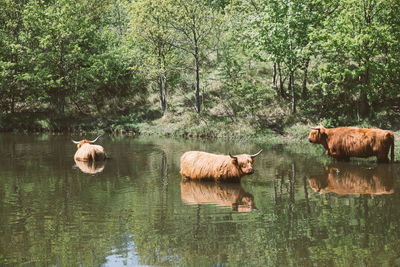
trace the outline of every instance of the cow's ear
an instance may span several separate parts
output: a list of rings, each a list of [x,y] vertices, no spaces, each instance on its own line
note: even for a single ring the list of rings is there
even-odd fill
[[[323,138],[327,138],[327,133],[326,129],[322,127],[320,130],[320,134]]]
[[[326,134],[326,128],[322,126],[319,126],[318,129],[321,134]]]

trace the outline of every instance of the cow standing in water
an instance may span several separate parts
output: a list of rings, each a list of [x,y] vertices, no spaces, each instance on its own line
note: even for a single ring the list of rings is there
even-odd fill
[[[183,179],[205,180],[213,180],[219,182],[240,182],[242,176],[251,174],[254,172],[253,165],[255,157],[260,154],[262,150],[257,153],[252,155],[244,154],[232,156],[233,155],[219,155],[198,151],[192,151],[184,153],[181,158],[180,165],[181,169],[180,172]]]
[[[313,128],[309,135],[308,139],[310,142],[323,145],[326,154],[340,161],[349,161],[351,157],[360,157],[364,158],[374,156],[376,156],[378,163],[389,163],[388,154],[391,149],[391,162],[394,162],[394,136],[392,131],[377,129],[370,129],[351,127],[341,127],[328,129],[321,126],[319,127]]]
[[[106,155],[102,146],[98,145],[94,145],[93,143],[97,141],[100,136],[97,137],[97,138],[92,141],[85,139],[80,141],[76,141],[72,140],[73,143],[77,144],[77,150],[74,156],[74,160],[77,161],[101,161],[106,159]]]

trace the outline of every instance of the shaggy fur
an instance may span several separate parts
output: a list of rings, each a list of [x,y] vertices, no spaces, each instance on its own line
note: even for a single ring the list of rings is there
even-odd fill
[[[233,209],[231,210],[242,212],[247,212],[251,211],[255,209],[254,198],[250,193],[246,192],[240,184],[236,183],[231,183],[217,184],[213,182],[187,181],[181,180],[181,197],[182,201],[188,204],[196,205],[201,204],[214,204],[218,206],[229,207]]]
[[[309,178],[309,182],[312,189],[316,192],[323,193],[332,192],[338,194],[367,194],[371,195],[392,194],[394,191],[394,185],[393,172],[391,166],[379,165],[375,168],[365,167],[343,163],[338,163],[326,167],[325,174]]]
[[[361,157],[363,158],[372,156],[376,156],[379,163],[389,163],[388,154],[391,147],[391,162],[394,162],[394,136],[392,131],[377,129],[370,129],[351,127],[343,127],[327,129],[321,126],[316,128],[310,132],[308,139],[310,142],[323,145],[325,149],[326,154],[340,161],[349,161],[351,157]]]
[[[77,161],[99,161],[104,160],[106,159],[106,155],[103,147],[99,145],[95,145],[91,144],[91,141],[87,140],[81,140],[77,145],[78,150],[76,152],[74,156],[74,160]]]
[[[180,161],[180,165],[181,169],[180,172],[183,178],[190,179],[194,179],[213,180],[219,182],[227,181],[232,182],[240,182],[242,176],[251,174],[254,172],[253,167],[254,159],[253,155],[243,154],[232,157],[228,155],[219,155],[197,151],[191,151],[183,154]]]

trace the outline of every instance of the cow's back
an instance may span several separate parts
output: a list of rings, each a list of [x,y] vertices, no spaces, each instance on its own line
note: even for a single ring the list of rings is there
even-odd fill
[[[329,139],[328,143],[331,155],[335,156],[358,157],[366,157],[375,156],[381,153],[385,153],[387,156],[390,146],[390,141],[393,135],[391,131],[376,129],[369,129],[350,127],[340,127],[329,130]]]
[[[104,149],[102,146],[98,145],[88,144],[84,144],[77,150],[74,156],[74,159],[78,161],[82,161],[99,160],[104,160],[106,156],[105,155]]]

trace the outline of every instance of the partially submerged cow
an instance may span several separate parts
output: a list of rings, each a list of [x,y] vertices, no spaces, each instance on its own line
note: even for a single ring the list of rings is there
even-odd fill
[[[333,192],[332,193],[343,195],[346,194],[368,194],[372,196],[375,195],[390,194],[394,193],[394,173],[391,166],[381,165],[377,165],[375,168],[368,165],[363,166],[350,164],[350,163],[337,162],[337,163],[326,166],[324,173],[321,175],[314,176],[309,178],[309,182],[312,189],[320,194]]]
[[[181,183],[181,198],[184,203],[192,205],[209,204],[225,207],[230,207],[232,210],[240,212],[249,212],[256,209],[253,195],[252,195],[244,190],[240,183],[225,183],[217,184],[213,182],[206,181],[206,182],[191,180],[186,181],[182,180]]]
[[[239,182],[244,175],[249,175],[254,172],[253,165],[255,157],[260,154],[262,150],[257,153],[252,155],[244,154],[232,156],[233,155],[219,155],[198,151],[192,151],[184,153],[181,158],[180,164],[181,168],[180,172],[183,179],[212,180],[219,182],[229,181],[230,182]]]
[[[391,151],[391,162],[394,162],[394,136],[392,131],[377,129],[370,129],[351,127],[346,127],[332,128],[330,129],[319,126],[320,127],[313,128],[309,135],[308,139],[310,142],[323,145],[326,154],[340,161],[349,161],[351,157],[360,157],[364,158],[374,156],[376,156],[379,163],[385,163],[389,162],[388,155],[390,149]]]
[[[97,137],[97,138],[91,141],[86,139],[80,141],[76,141],[72,140],[73,143],[77,144],[77,150],[74,156],[74,160],[77,161],[99,161],[104,160],[106,159],[106,155],[102,146],[92,144],[97,141],[100,136]]]

